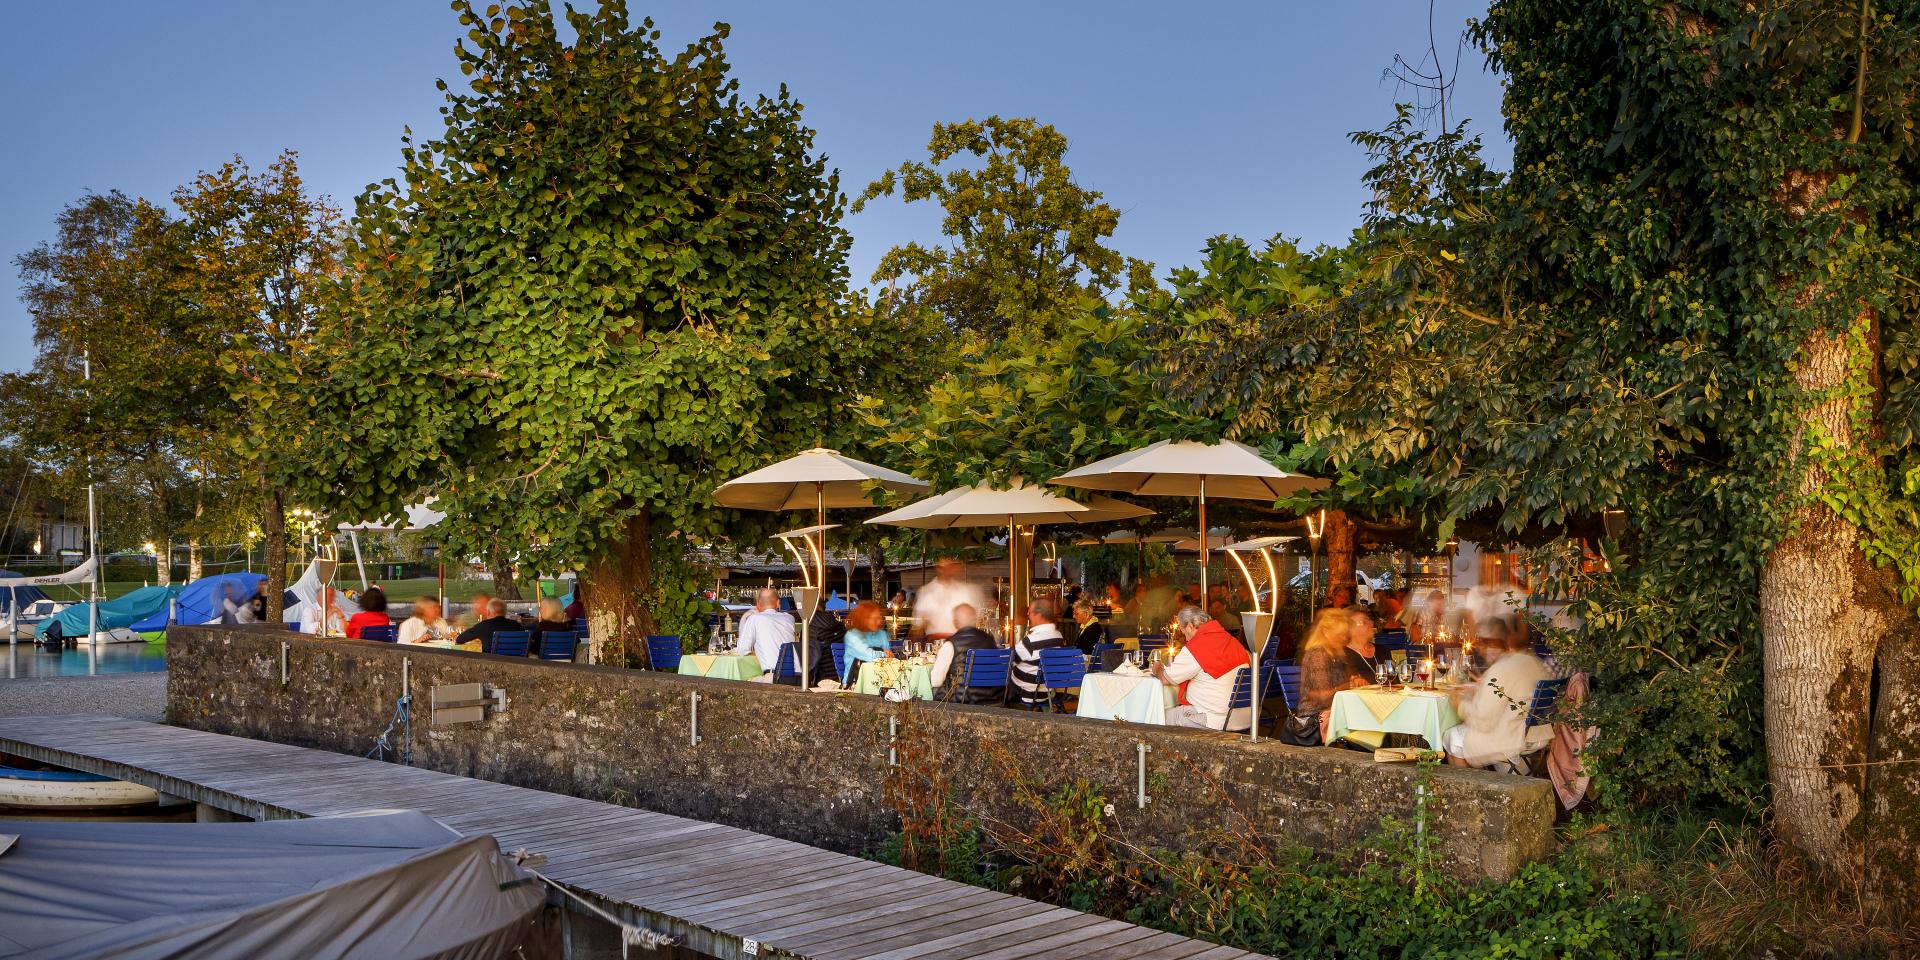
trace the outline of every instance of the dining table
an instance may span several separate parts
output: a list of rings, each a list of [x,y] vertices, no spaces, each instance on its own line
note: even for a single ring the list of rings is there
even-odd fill
[[[711,654],[687,654],[682,656],[677,672],[681,675],[737,680],[750,680],[758,677],[764,672],[757,657],[749,655]]]
[[[1082,678],[1075,712],[1077,716],[1103,720],[1117,720],[1140,724],[1164,725],[1167,711],[1177,702],[1175,689],[1147,673],[1126,670],[1113,672],[1090,672]]]
[[[877,695],[894,688],[908,690],[915,699],[930,700],[934,697],[931,680],[932,660],[922,656],[906,659],[879,660],[862,663],[856,680],[855,691],[862,694]]]
[[[1453,705],[1448,685],[1436,685],[1432,690],[1416,685],[1370,686],[1337,691],[1332,698],[1326,741],[1330,743],[1345,738],[1375,748],[1380,747],[1386,734],[1406,734],[1424,738],[1432,750],[1440,751],[1443,732],[1462,722]]]

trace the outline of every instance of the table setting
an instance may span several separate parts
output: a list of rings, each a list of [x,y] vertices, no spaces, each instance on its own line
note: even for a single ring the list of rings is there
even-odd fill
[[[681,675],[737,680],[752,680],[764,673],[758,658],[750,655],[710,654],[687,654],[682,656],[677,672]]]
[[[1131,657],[1111,672],[1089,673],[1082,679],[1075,715],[1104,720],[1118,720],[1141,724],[1164,725],[1166,712],[1177,702],[1175,690],[1161,681],[1139,665],[1136,657]]]
[[[931,655],[917,653],[906,657],[890,657],[861,664],[855,687],[855,692],[872,695],[884,695],[893,700],[915,699],[931,700],[933,696],[931,673],[934,660]]]

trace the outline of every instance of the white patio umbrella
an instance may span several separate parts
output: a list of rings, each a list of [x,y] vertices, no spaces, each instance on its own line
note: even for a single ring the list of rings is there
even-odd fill
[[[438,497],[431,497],[420,504],[407,506],[403,512],[404,519],[393,522],[378,521],[344,522],[337,525],[337,530],[348,534],[363,591],[369,588],[358,533],[363,532],[422,532],[445,520],[445,514],[433,507]],[[445,605],[444,556],[437,556],[437,599]],[[326,618],[323,611],[320,636],[325,636]],[[332,577],[328,576],[323,583],[323,589],[330,585]]]
[[[803,531],[790,531],[782,536],[792,550],[790,536],[806,537],[811,547],[801,555],[804,573],[801,593],[801,633],[800,662],[802,690],[810,686],[808,654],[809,622],[816,609],[824,577],[825,537],[825,508],[872,507],[869,491],[874,483],[892,492],[912,494],[926,490],[931,486],[906,474],[852,458],[826,448],[814,448],[724,483],[714,491],[713,502],[725,507],[770,511],[815,510],[817,523]]]
[[[953,489],[865,521],[869,523],[924,529],[946,529],[964,527],[1006,527],[1008,531],[1009,597],[1014,600],[1013,588],[1019,581],[1016,570],[1020,526],[1079,522],[1079,518],[1090,512],[1087,506],[1016,479],[1009,489],[996,489],[984,484]]]
[[[1236,441],[1224,440],[1210,445],[1194,441],[1162,441],[1078,468],[1049,481],[1060,485],[1149,496],[1198,497],[1200,529],[1205,531],[1207,496],[1260,501],[1274,501],[1304,490],[1324,489],[1329,481],[1289,473],[1268,462],[1254,449]],[[1209,550],[1200,551],[1202,591],[1206,590]]]

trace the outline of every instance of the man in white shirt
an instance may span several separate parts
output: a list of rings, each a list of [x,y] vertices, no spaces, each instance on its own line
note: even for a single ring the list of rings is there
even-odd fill
[[[986,597],[980,588],[964,579],[964,565],[956,559],[946,558],[938,562],[936,579],[922,586],[917,593],[914,608],[915,628],[929,640],[944,640],[958,630],[953,617],[953,610],[964,603],[978,610],[986,607]]]
[[[752,655],[757,658],[765,673],[772,673],[778,666],[781,645],[794,642],[796,623],[792,616],[779,608],[778,592],[770,588],[762,588],[756,595],[756,608],[742,617],[738,625],[738,641],[733,653],[741,656]]]
[[[1454,689],[1452,696],[1462,723],[1445,731],[1441,743],[1451,765],[1473,767],[1510,766],[1517,772],[1526,773],[1523,757],[1528,752],[1526,718],[1537,684],[1552,675],[1544,663],[1524,644],[1505,636],[1490,636],[1475,642],[1492,662],[1478,684]]]
[[[1249,666],[1247,650],[1218,623],[1196,607],[1188,606],[1180,609],[1176,616],[1177,627],[1185,641],[1180,652],[1169,664],[1154,664],[1151,673],[1165,683],[1178,689],[1180,703],[1166,712],[1165,725],[1221,729],[1246,730],[1251,723],[1251,710],[1247,706],[1232,710],[1233,717],[1228,716],[1234,686],[1240,673]]]

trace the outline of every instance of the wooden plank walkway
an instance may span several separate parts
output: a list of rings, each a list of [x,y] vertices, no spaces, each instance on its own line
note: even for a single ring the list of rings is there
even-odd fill
[[[395,808],[417,809],[466,834],[491,833],[506,851],[524,848],[548,857],[540,871],[617,916],[674,936],[693,949],[724,958],[743,957],[747,939],[758,942],[757,957],[802,957],[823,960],[1013,960],[1017,958],[1135,958],[1139,960],[1240,960],[1258,955],[994,892],[721,825],[345,755],[106,716],[0,718],[0,751],[119,778],[253,819],[281,819]]]

